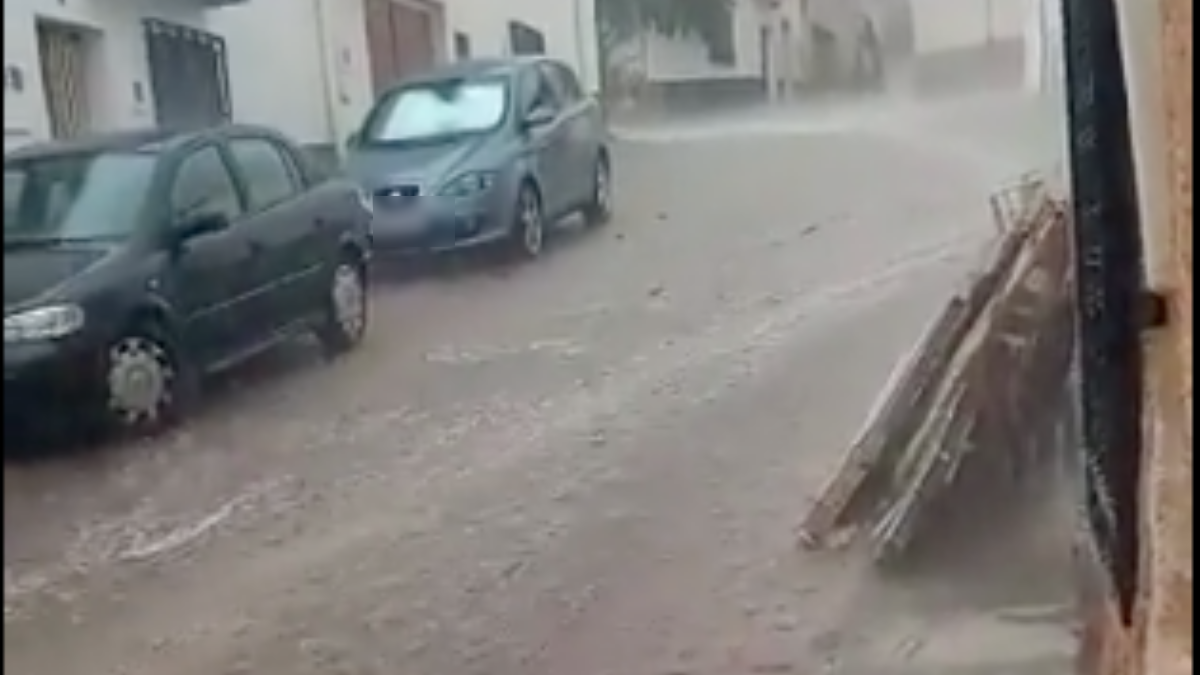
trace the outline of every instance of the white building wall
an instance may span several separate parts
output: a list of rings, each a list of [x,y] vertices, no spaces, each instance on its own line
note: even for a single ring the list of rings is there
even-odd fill
[[[208,22],[214,32],[224,36],[227,44],[232,110],[234,121],[272,126],[304,144],[326,144],[346,137],[369,108],[372,97],[362,0],[254,0],[212,11]]]
[[[49,131],[35,32],[36,17],[59,20],[95,30],[100,36],[97,58],[93,60],[93,117],[98,130],[152,125],[155,119],[141,21],[146,16],[201,28],[222,36],[226,39],[231,105],[235,121],[271,125],[306,144],[338,144],[360,125],[373,100],[362,0],[252,0],[218,9],[205,9],[197,0],[72,0],[64,5],[55,0],[9,0],[5,4],[5,67],[20,69],[24,81],[22,91],[5,90],[6,145],[48,135]],[[599,85],[599,61],[594,22],[594,0],[444,0],[446,31],[443,44],[451,45],[456,32],[468,35],[474,57],[510,55],[508,21],[517,19],[544,32],[548,54],[577,68],[585,87],[595,91]],[[134,89],[143,91],[143,100],[135,101]]]
[[[1026,30],[1029,3],[1023,0],[911,0],[915,35],[915,49],[918,54],[977,47],[993,42],[1021,39]]]
[[[66,3],[55,0],[7,0],[4,4],[4,60],[6,73],[19,72],[23,85],[18,92],[6,76],[4,103],[5,123],[5,147],[48,137],[50,131],[37,44],[36,23],[38,19],[58,21],[93,32],[92,53],[87,75],[92,127],[98,130],[144,127],[155,124],[155,114],[142,23],[145,17],[205,29],[205,11],[201,3],[191,0],[72,0]],[[140,101],[136,93],[140,88],[142,95]]]
[[[684,82],[688,81],[756,78],[763,76],[761,33],[764,22],[763,14],[752,2],[743,1],[736,4],[733,12],[735,61],[732,65],[715,63],[711,60],[707,46],[700,38],[692,36],[670,37],[651,31],[643,37],[644,67],[648,80],[656,82]]]
[[[1035,92],[1061,93],[1064,75],[1064,27],[1061,7],[1056,0],[1027,0],[1027,9],[1025,39],[1025,83],[1028,89]]]
[[[808,0],[806,15],[799,0],[782,0],[769,8],[756,0],[737,0],[734,15],[736,62],[730,66],[712,63],[703,40],[693,37],[678,38],[652,33],[645,37],[645,67],[649,80],[657,82],[760,78],[765,75],[773,81],[802,82],[808,77],[813,54],[812,25],[817,23],[841,38],[839,42],[849,49],[856,44],[853,39],[863,22],[863,8],[860,0]],[[763,28],[768,29],[767,44],[763,44]],[[769,61],[764,65],[764,54]]]

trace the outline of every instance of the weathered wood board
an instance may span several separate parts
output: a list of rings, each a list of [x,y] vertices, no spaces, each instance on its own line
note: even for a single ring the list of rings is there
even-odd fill
[[[1038,445],[1026,437],[1043,411],[1045,392],[1061,390],[1069,369],[1072,334],[1069,248],[1065,205],[1025,183],[995,202],[1000,234],[973,277],[936,318],[894,373],[842,464],[802,522],[798,532],[804,546],[823,547],[865,537],[880,562],[902,554],[920,527],[923,515],[953,483],[965,461],[982,454],[1017,475],[1031,463],[1030,448]]]

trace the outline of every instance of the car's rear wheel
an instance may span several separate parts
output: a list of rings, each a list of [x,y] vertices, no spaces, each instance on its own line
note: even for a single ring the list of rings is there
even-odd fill
[[[165,330],[150,322],[133,328],[111,343],[102,356],[99,409],[104,427],[119,434],[143,434],[156,432],[178,421],[182,416],[188,394],[191,390],[191,375]]]
[[[366,272],[360,261],[351,256],[344,256],[335,268],[330,278],[329,287],[326,294],[323,318],[316,332],[323,349],[328,356],[337,356],[353,350],[360,345],[365,337],[369,317],[368,306]]]
[[[526,183],[520,188],[517,198],[513,225],[508,242],[508,248],[513,257],[520,259],[535,259],[541,255],[545,246],[546,230],[545,215],[541,196],[531,183]]]
[[[600,155],[596,160],[593,172],[593,182],[592,191],[589,201],[584,210],[584,217],[589,225],[596,226],[607,224],[611,220],[613,211],[613,191],[611,162],[606,155]]]

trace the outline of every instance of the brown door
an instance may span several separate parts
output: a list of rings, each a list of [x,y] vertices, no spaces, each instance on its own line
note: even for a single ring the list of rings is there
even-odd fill
[[[373,88],[377,95],[398,80],[397,57],[391,19],[391,0],[365,0],[364,7],[365,26],[369,61]]]
[[[393,8],[392,20],[399,54],[401,77],[415,74],[432,66],[434,62],[433,23],[430,11],[397,4]]]
[[[434,65],[436,58],[435,25],[433,10],[415,7],[390,0],[365,0],[365,17],[367,41],[373,85],[377,95],[406,77],[415,74]]]
[[[80,31],[64,26],[45,23],[37,27],[39,49],[46,101],[52,136],[56,138],[69,138],[85,133],[90,125],[90,113],[86,77],[85,37]]]

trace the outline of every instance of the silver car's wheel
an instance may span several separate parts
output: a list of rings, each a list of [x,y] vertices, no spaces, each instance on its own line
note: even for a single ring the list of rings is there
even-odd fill
[[[169,349],[160,341],[148,335],[129,335],[118,340],[111,345],[106,355],[105,383],[106,409],[111,422],[121,430],[138,430],[151,429],[167,422],[176,410],[178,369]]]
[[[521,188],[518,198],[515,230],[517,249],[520,255],[527,258],[535,258],[541,255],[545,242],[545,222],[542,202],[539,195],[533,187],[528,185]]]
[[[606,223],[611,219],[613,211],[613,184],[611,164],[607,157],[602,156],[596,160],[593,176],[593,186],[591,199],[583,213],[589,225],[601,225]]]
[[[342,263],[335,272],[331,295],[335,321],[345,335],[360,338],[364,331],[366,320],[366,295],[359,271],[355,267]]]

